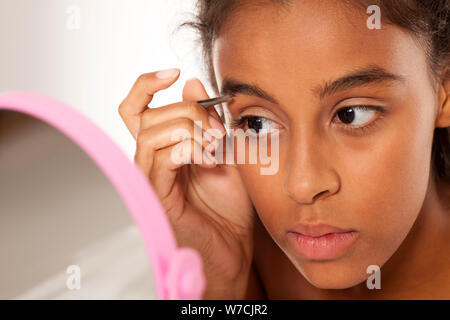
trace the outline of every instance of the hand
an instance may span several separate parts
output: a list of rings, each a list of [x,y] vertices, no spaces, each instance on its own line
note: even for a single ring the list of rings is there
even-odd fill
[[[183,91],[183,101],[156,108],[147,108],[154,94],[172,85],[179,78],[179,71],[166,79],[158,79],[157,72],[140,75],[128,95],[119,106],[119,112],[128,129],[136,140],[136,148],[135,161],[151,182],[167,214],[179,245],[195,248],[202,256],[207,285],[203,299],[243,299],[246,291],[253,254],[253,229],[255,213],[250,199],[238,172],[235,167],[212,162],[205,155],[201,164],[176,163],[172,161],[173,152],[177,150],[192,150],[187,156],[192,159],[195,145],[203,151],[208,145],[208,141],[194,137],[195,120],[201,121],[202,130],[214,128],[222,130],[217,139],[224,139],[225,130],[215,109],[211,107],[206,110],[195,101],[209,98],[203,85],[198,79],[192,79],[186,82]],[[191,133],[190,138],[173,142],[172,135],[173,131],[181,128]]]

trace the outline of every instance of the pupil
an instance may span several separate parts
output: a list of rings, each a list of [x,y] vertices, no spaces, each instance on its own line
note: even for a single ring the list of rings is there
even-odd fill
[[[248,121],[248,127],[255,130],[257,134],[258,133],[260,132],[258,131],[262,129],[262,119],[256,118],[249,118]]]
[[[348,108],[338,111],[338,116],[340,120],[341,121],[346,124],[350,123],[354,120],[355,116],[354,112],[352,108]]]

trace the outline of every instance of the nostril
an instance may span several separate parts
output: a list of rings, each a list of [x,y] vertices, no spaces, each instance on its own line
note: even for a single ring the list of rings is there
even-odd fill
[[[326,194],[330,192],[327,190],[323,190],[325,191],[320,192],[313,197],[313,202],[317,200],[317,198],[321,197],[323,194]]]

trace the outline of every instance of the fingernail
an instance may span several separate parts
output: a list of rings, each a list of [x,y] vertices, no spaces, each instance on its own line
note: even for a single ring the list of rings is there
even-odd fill
[[[203,134],[204,134],[204,138],[209,142],[211,142],[213,138],[207,131],[204,131]]]
[[[218,138],[222,138],[226,133],[225,128],[224,128],[222,123],[217,120],[212,116],[209,116],[209,120],[210,126],[214,129],[216,129],[220,131],[221,135],[220,137],[216,137]],[[213,130],[212,132],[214,132]]]
[[[219,145],[219,140],[215,138],[212,138],[211,142],[207,145],[208,150],[211,151],[211,152],[216,150],[216,149]]]
[[[156,73],[156,77],[157,77],[160,79],[167,79],[172,78],[178,75],[180,71],[178,68],[171,68],[173,69],[168,69],[159,71]]]
[[[205,152],[206,160],[209,160],[209,163],[206,164],[217,164],[217,160],[210,152],[206,151]]]

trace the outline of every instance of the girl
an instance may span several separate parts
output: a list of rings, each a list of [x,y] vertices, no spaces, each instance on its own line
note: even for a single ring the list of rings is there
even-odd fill
[[[450,299],[450,98],[450,0],[410,1],[406,0],[360,1],[353,0],[235,1],[199,0],[196,21],[186,23],[199,31],[210,82],[216,94],[234,94],[233,99],[219,108],[203,109],[196,101],[210,98],[198,78],[187,81],[183,90],[183,101],[158,108],[147,108],[155,93],[172,85],[179,77],[179,69],[142,74],[119,107],[120,114],[137,142],[135,161],[149,178],[162,202],[174,229],[179,244],[196,248],[202,254],[207,284],[204,299],[415,299]],[[216,139],[227,137],[225,129],[252,129],[257,136],[261,130],[279,132],[279,168],[274,175],[260,175],[262,163],[229,165],[209,161],[189,165],[172,161],[171,155],[175,148],[185,144],[206,148],[210,145],[207,140],[194,138],[173,141],[170,134],[179,127],[194,133],[195,121],[201,121],[203,130],[217,129]],[[376,18],[378,8],[381,28],[372,28],[367,20]]]

